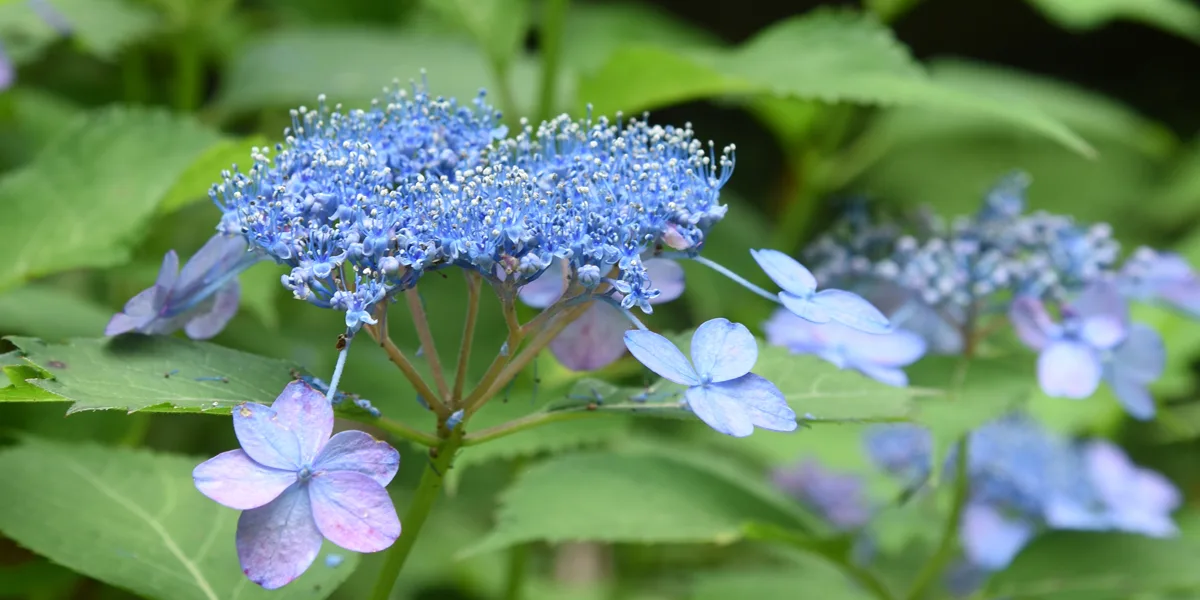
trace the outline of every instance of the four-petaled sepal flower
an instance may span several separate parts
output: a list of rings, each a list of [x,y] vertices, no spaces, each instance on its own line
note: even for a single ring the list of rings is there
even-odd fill
[[[717,318],[704,323],[692,334],[691,361],[667,338],[646,330],[632,330],[625,333],[625,345],[640,362],[666,379],[688,387],[685,396],[687,406],[702,420],[718,432],[737,437],[749,436],[755,427],[777,431],[794,431],[797,427],[796,416],[779,389],[767,379],[750,372],[757,359],[758,350],[756,340],[744,325]]]
[[[817,279],[806,267],[782,252],[768,249],[750,251],[754,258],[769,277],[784,290],[778,294],[779,301],[796,315],[815,323],[824,323],[835,321],[869,333],[888,333],[891,329],[888,319],[872,304],[860,296],[851,292],[835,289],[827,289],[817,292]]]
[[[400,456],[393,447],[360,431],[345,431],[331,437],[334,419],[332,408],[323,395],[301,381],[290,382],[271,407],[253,403],[241,404],[233,410],[234,429],[243,448],[218,455],[198,466],[193,473],[196,487],[206,496],[226,506],[244,511],[239,519],[236,538],[237,553],[246,577],[265,588],[276,589],[298,578],[315,560],[324,537],[344,548],[358,552],[375,552],[387,548],[400,536],[401,524],[385,487],[397,473]]]

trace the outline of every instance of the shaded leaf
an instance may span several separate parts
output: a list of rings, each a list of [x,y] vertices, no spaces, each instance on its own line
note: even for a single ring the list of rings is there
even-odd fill
[[[1137,21],[1200,43],[1200,7],[1187,0],[1028,0],[1048,18],[1065,28],[1076,30],[1092,30],[1115,20]]]
[[[677,18],[651,4],[642,2],[618,2],[613,3],[583,3],[571,6],[565,25],[564,39],[569,41],[562,49],[562,62],[581,73],[589,73],[602,66],[615,51],[624,46],[650,43],[676,49],[716,48],[721,42],[709,32]]]
[[[771,380],[782,391],[799,418],[816,423],[824,421],[880,421],[901,420],[910,415],[915,395],[930,393],[926,390],[888,386],[850,370],[843,370],[816,356],[794,354],[784,348],[763,345],[753,372]]]
[[[126,411],[227,413],[231,407],[246,401],[270,404],[292,378],[294,366],[289,362],[246,353],[213,344],[171,337],[128,335],[110,339],[75,339],[63,344],[49,344],[33,338],[13,337],[7,338],[20,349],[29,363],[49,373],[53,379],[33,379],[34,386],[74,402],[69,411],[117,409]]]
[[[0,293],[0,331],[7,333],[22,333],[52,340],[60,340],[72,337],[102,334],[112,313],[106,309],[65,289],[44,285],[30,285]]]
[[[30,165],[0,177],[0,203],[6,208],[6,219],[0,223],[0,235],[6,242],[0,249],[0,290],[31,278],[69,269],[111,266],[125,261],[157,205],[191,164],[222,138],[192,119],[144,109],[109,109],[90,114],[62,132]]]
[[[265,148],[271,143],[262,135],[253,135],[242,139],[223,139],[213,145],[202,155],[193,162],[189,168],[180,175],[175,183],[162,199],[159,205],[159,212],[164,213],[173,212],[193,202],[202,201],[210,201],[208,194],[212,185],[219,182],[221,171],[232,169],[236,165],[252,165],[251,153],[254,148]]]
[[[1200,575],[1194,567],[1195,557],[1200,554],[1200,541],[1188,538],[1156,539],[1127,534],[1054,532],[1039,537],[1022,551],[1008,568],[992,577],[986,588],[988,598],[1075,600],[1122,600],[1153,592],[1184,591],[1193,593],[1200,592]]]
[[[615,53],[602,69],[582,80],[579,99],[594,105],[599,113],[634,112],[669,104],[712,97],[774,95],[813,100],[878,105],[918,106],[987,117],[1046,136],[1084,155],[1092,154],[1091,146],[1067,127],[1031,105],[1004,102],[984,94],[976,94],[943,85],[927,76],[925,71],[887,29],[873,19],[847,12],[818,11],[774,24],[738,48],[729,50],[680,50],[657,46],[627,47]]]
[[[662,454],[623,454],[583,452],[553,458],[527,469],[502,496],[495,530],[466,551],[470,554],[495,550],[525,541],[542,540],[551,542],[588,541],[642,543],[729,543],[741,538],[743,525],[753,520],[794,527],[803,526],[798,516],[729,479],[704,468],[700,461],[685,461]]]
[[[70,29],[69,35],[86,51],[106,60],[112,60],[122,48],[155,32],[160,22],[155,13],[134,3],[117,0],[41,0],[52,7]],[[0,37],[5,37],[6,45],[10,41],[18,42],[14,60],[20,64],[35,59],[46,45],[64,34],[49,23],[27,2],[0,3]]]
[[[467,31],[484,50],[488,57],[496,64],[506,66],[519,51],[529,28],[530,0],[434,0],[423,3],[426,7]]]
[[[278,591],[268,592],[249,582],[241,572],[233,543],[238,511],[220,506],[194,490],[191,471],[202,459],[85,444],[81,446],[27,438],[21,445],[0,451],[0,495],[6,499],[6,510],[0,512],[0,531],[21,545],[78,572],[147,597],[186,600],[235,600],[261,598],[321,599],[330,595],[355,569],[358,555],[327,544],[313,567],[299,579]],[[331,553],[341,555],[345,561],[335,569],[326,566],[322,558]]]

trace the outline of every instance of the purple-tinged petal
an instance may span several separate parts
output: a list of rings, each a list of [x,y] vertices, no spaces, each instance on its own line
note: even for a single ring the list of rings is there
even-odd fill
[[[1156,406],[1153,396],[1145,383],[1123,376],[1118,372],[1113,373],[1107,373],[1105,378],[1115,397],[1127,413],[1135,419],[1145,421],[1153,419],[1156,414]]]
[[[614,362],[625,353],[624,332],[629,329],[630,323],[618,309],[604,302],[594,302],[582,315],[563,329],[549,345],[550,349],[556,358],[567,368],[574,371],[590,371],[602,368]]]
[[[180,292],[180,299],[198,292],[209,284],[226,275],[247,254],[247,242],[242,235],[228,235],[219,233],[212,236],[184,265],[175,286]]]
[[[1046,524],[1055,529],[1082,531],[1102,531],[1111,528],[1112,524],[1110,517],[1107,513],[1092,506],[1087,506],[1076,500],[1061,496],[1055,496],[1046,501],[1043,510]]]
[[[927,346],[925,339],[918,335],[909,331],[899,330],[884,334],[870,334],[839,325],[845,329],[840,334],[843,343],[854,362],[869,362],[880,367],[898,367],[910,365],[920,359],[925,353]],[[833,324],[817,326],[823,328]]]
[[[1087,398],[1094,393],[1101,379],[1101,363],[1094,350],[1088,345],[1078,342],[1063,340],[1052,343],[1043,350],[1038,359],[1038,377],[1041,388],[1048,396],[1078,399]]]
[[[1009,312],[1009,318],[1018,337],[1030,348],[1036,351],[1041,351],[1051,340],[1061,336],[1061,328],[1053,322],[1040,299],[1028,297],[1018,297],[1012,301]]]
[[[211,499],[227,507],[242,510],[258,508],[272,501],[297,480],[296,472],[266,467],[254,462],[243,450],[231,450],[218,455],[197,466],[193,471],[194,483],[198,490]]]
[[[285,470],[298,471],[301,465],[301,455],[299,442],[294,432],[277,417],[276,411],[266,406],[254,403],[243,403],[234,408],[232,412],[235,432],[244,451],[255,461],[265,466]]]
[[[624,343],[631,353],[645,366],[661,376],[676,383],[690,386],[699,385],[701,381],[686,357],[675,345],[666,338],[656,333],[644,330],[631,330],[624,333]]]
[[[823,326],[815,324],[796,315],[783,307],[774,311],[771,316],[763,325],[767,343],[773,345],[787,348],[795,353],[810,354],[818,352],[826,347],[828,340],[821,334]]]
[[[744,325],[720,317],[701,324],[693,334],[691,349],[692,362],[699,377],[707,381],[718,382],[733,380],[749,373],[757,360],[758,350],[755,338]]]
[[[314,462],[314,471],[324,471],[328,472],[343,471],[357,472],[366,475],[382,486],[389,484],[396,474],[400,463],[400,453],[385,441],[376,439],[364,432],[355,430],[347,430],[334,435],[321,451]]]
[[[892,329],[887,317],[868,301],[854,293],[836,289],[826,289],[813,296],[812,302],[825,310],[830,319],[841,323],[864,332],[878,334],[889,333]]]
[[[1089,443],[1084,452],[1084,458],[1090,480],[1104,504],[1108,507],[1117,526],[1122,529],[1160,537],[1175,534],[1176,528],[1168,515],[1181,505],[1182,499],[1180,492],[1168,479],[1153,471],[1140,468],[1133,464],[1119,447],[1107,441],[1100,440]]]
[[[322,543],[322,535],[315,522],[308,491],[295,483],[273,501],[264,506],[243,512],[238,521],[236,540],[236,549],[243,572],[251,581],[267,589],[277,589],[295,580],[314,562]]]
[[[961,540],[966,554],[973,563],[990,570],[999,570],[1005,568],[1033,536],[1035,531],[1032,525],[1020,520],[1008,519],[988,505],[971,504],[966,507],[962,519]]]
[[[961,353],[964,345],[962,329],[952,318],[917,298],[911,298],[892,312],[884,311],[890,321],[893,328],[911,331],[926,340],[929,353],[956,355]],[[872,295],[868,299],[879,306],[876,296]]]
[[[680,298],[685,288],[684,270],[677,261],[661,258],[652,258],[645,261],[643,265],[653,286],[659,290],[659,295],[650,300],[650,304],[661,304]]]
[[[1068,306],[1067,311],[1080,320],[1081,325],[1080,336],[1096,349],[1109,349],[1120,343],[1128,333],[1129,323],[1128,306],[1115,285],[1108,282],[1097,282],[1088,286],[1075,301]]]
[[[703,421],[718,432],[737,437],[745,437],[751,434],[755,426],[765,429],[784,432],[793,431],[797,428],[796,416],[783,395],[773,383],[757,375],[751,373],[734,380],[702,386],[689,388],[685,395],[689,408]]]
[[[0,43],[0,91],[6,90],[12,85],[15,80],[15,69],[11,61],[6,54],[2,43]]]
[[[817,288],[817,280],[810,271],[800,263],[783,253],[772,249],[751,250],[752,256],[767,275],[785,291],[797,296],[804,297],[812,294]]]
[[[390,547],[401,534],[401,525],[393,504],[386,490],[374,479],[364,474],[350,471],[331,471],[314,476],[309,487],[313,517],[320,532],[332,542],[348,550],[359,552],[376,552]]]
[[[179,262],[177,253],[173,250],[169,250],[164,256],[155,284],[155,288],[162,290],[164,294],[173,287],[178,279],[179,271]]]
[[[1186,281],[1165,284],[1159,288],[1159,294],[1162,300],[1193,318],[1200,318],[1200,281],[1194,278]]]
[[[105,336],[113,336],[139,329],[146,326],[150,322],[155,319],[158,307],[155,303],[157,299],[163,297],[158,287],[152,287],[144,290],[133,297],[125,304],[123,311],[115,314],[107,325],[105,331]]]
[[[284,427],[292,431],[299,443],[301,465],[311,465],[329,439],[333,429],[334,417],[332,406],[322,393],[312,387],[306,382],[297,380],[288,384],[272,404],[271,409],[275,411],[277,421]]]
[[[828,310],[823,306],[816,304],[812,295],[802,297],[785,292],[778,293],[778,297],[783,306],[796,315],[810,322],[821,324],[830,322],[832,317]]]
[[[1166,351],[1164,343],[1157,331],[1143,324],[1133,324],[1129,330],[1129,334],[1121,344],[1113,350],[1111,361],[1112,369],[1120,373],[1125,378],[1145,383],[1153,382],[1163,375],[1166,364]]]
[[[885,366],[865,361],[861,361],[852,359],[847,362],[846,367],[858,371],[864,375],[884,384],[899,387],[906,387],[908,384],[908,379],[906,373],[902,370],[898,368]]]
[[[558,300],[566,290],[567,286],[563,273],[563,260],[552,260],[550,264],[539,277],[518,289],[518,297],[523,303],[534,308],[546,308]]]
[[[217,292],[208,310],[192,317],[185,326],[185,332],[189,338],[196,340],[203,340],[212,338],[222,331],[238,310],[240,298],[240,286],[237,280],[233,279],[226,284]]]

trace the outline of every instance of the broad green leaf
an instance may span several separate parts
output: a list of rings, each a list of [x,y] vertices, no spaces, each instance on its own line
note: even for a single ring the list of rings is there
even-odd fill
[[[122,48],[155,32],[159,23],[153,12],[134,3],[121,0],[44,0],[62,20],[64,25],[70,29],[70,35],[85,50],[103,59],[113,59]],[[45,45],[64,34],[58,30],[27,2],[0,5],[0,34],[6,33],[21,44],[15,59],[18,63],[33,60]]]
[[[484,50],[493,63],[505,67],[520,50],[529,28],[530,0],[426,0],[424,6],[466,30]]]
[[[242,139],[224,139],[213,145],[184,172],[180,175],[175,183],[165,195],[159,205],[159,212],[164,213],[172,212],[195,201],[209,201],[208,193],[212,185],[219,182],[221,171],[230,170],[237,164],[247,168],[252,164],[251,151],[255,148],[266,148],[271,142],[261,135],[253,135]]]
[[[1154,592],[1178,591],[1200,594],[1200,573],[1195,568],[1195,557],[1200,554],[1200,541],[1193,538],[1157,539],[1125,534],[1054,532],[1039,537],[1020,553],[1009,568],[995,575],[987,585],[987,598],[1011,598],[1015,600],[1123,600]]]
[[[925,390],[888,386],[850,370],[843,370],[816,356],[794,354],[784,348],[763,345],[753,372],[772,381],[782,391],[799,418],[816,423],[824,421],[884,421],[901,420],[910,415],[915,395],[929,393]]]
[[[1014,107],[1033,106],[1087,138],[1100,152],[1093,161],[1082,158],[1045,139],[1036,138],[980,116],[914,107],[891,111],[880,116],[863,137],[857,159],[837,157],[830,161],[834,171],[844,170],[835,180],[857,179],[851,187],[884,200],[907,205],[927,205],[946,216],[972,213],[980,206],[984,193],[1001,177],[1016,169],[1028,172],[1034,181],[1028,192],[1030,208],[1070,214],[1085,222],[1101,220],[1120,224],[1115,233],[1125,240],[1158,218],[1129,200],[1152,194],[1162,161],[1176,144],[1162,126],[1099,94],[1030,74],[958,61],[936,63],[932,70],[933,79],[941,85],[972,94],[985,95]]]
[[[89,444],[76,445],[27,438],[21,445],[0,451],[0,496],[5,497],[5,510],[0,512],[0,532],[25,547],[71,569],[145,597],[184,600],[316,599],[328,597],[356,568],[358,555],[327,544],[311,569],[298,580],[272,593],[250,583],[242,574],[233,543],[238,512],[209,500],[194,489],[190,471],[203,459],[154,453],[142,450],[115,449]],[[323,558],[331,553],[342,556],[345,562],[334,568],[326,566]]]
[[[0,598],[11,599],[25,598],[29,599],[69,597],[71,589],[78,585],[79,576],[68,569],[45,560],[35,559],[12,565],[0,566]]]
[[[283,288],[280,282],[280,266],[272,262],[266,261],[255,265],[248,269],[238,277],[241,288],[241,307],[252,313],[260,319],[267,328],[276,329],[279,325],[279,312],[277,306],[277,301],[282,295]]]
[[[705,469],[700,460],[685,461],[664,454],[648,453],[627,454],[587,452],[556,457],[528,468],[502,496],[495,529],[466,553],[491,551],[527,541],[542,540],[551,542],[586,541],[641,543],[728,543],[741,539],[743,526],[753,520],[797,528],[803,524],[796,514],[727,478]]]
[[[721,571],[704,573],[693,578],[691,600],[727,600],[733,598],[751,598],[755,600],[795,600],[800,597],[827,600],[864,600],[874,597],[864,591],[856,590],[849,581],[829,565],[811,559],[802,565],[791,565],[785,570],[771,570]]]
[[[420,80],[422,69],[427,71],[430,91],[435,94],[456,97],[460,103],[469,104],[483,87],[490,91],[489,100],[494,104],[498,103],[495,80],[484,54],[468,40],[445,35],[431,35],[423,32],[366,29],[328,28],[283,30],[256,38],[230,66],[217,101],[219,110],[228,113],[267,108],[315,105],[318,95],[325,94],[331,104],[340,103],[352,108],[365,107],[371,98],[381,97],[383,88],[398,80],[400,86],[408,86],[410,80]],[[534,73],[520,68],[522,64],[515,64],[513,90],[519,94],[517,114],[532,104]],[[530,77],[526,86],[521,77]]]
[[[1168,166],[1163,180],[1157,184],[1153,197],[1146,202],[1152,202],[1156,209],[1152,211],[1146,211],[1156,224],[1166,228],[1177,226],[1182,219],[1193,219],[1200,211],[1200,139],[1195,139],[1189,144],[1187,149],[1174,158]]]
[[[191,119],[143,109],[109,109],[90,114],[62,132],[30,165],[0,177],[0,205],[5,206],[5,219],[0,225],[0,236],[6,241],[0,248],[0,290],[27,279],[70,269],[111,266],[124,262],[163,197],[192,163],[223,138]]]
[[[293,377],[294,366],[286,361],[258,356],[212,344],[171,337],[128,335],[115,338],[75,339],[63,344],[49,344],[33,338],[13,337],[7,338],[20,349],[29,363],[49,373],[53,379],[35,379],[31,382],[37,387],[74,402],[68,412],[111,409],[158,412],[210,412],[227,413],[231,407],[246,401],[270,404]]]
[[[883,22],[889,22],[893,21],[920,4],[922,0],[865,0],[865,6]]]
[[[719,46],[721,42],[707,31],[674,17],[650,3],[625,1],[612,3],[582,3],[573,5],[568,14],[564,33],[563,62],[580,73],[589,73],[602,66],[615,51],[623,46],[650,43],[677,49],[709,48]]]
[[[41,337],[50,340],[61,340],[66,338],[101,334],[112,315],[110,311],[63,288],[34,284],[11,290],[0,294],[0,331],[7,333],[18,333]]]
[[[738,48],[727,50],[680,50],[659,46],[630,46],[616,52],[601,69],[581,81],[580,100],[594,105],[598,113],[635,112],[668,104],[714,97],[749,97],[773,95],[835,103],[914,106],[986,117],[1042,134],[1082,154],[1092,154],[1091,146],[1067,127],[1030,104],[1014,104],[983,94],[976,94],[943,85],[930,77],[888,30],[873,19],[847,12],[818,11],[774,24]]]
[[[1149,25],[1200,43],[1200,7],[1188,0],[1028,0],[1048,18],[1065,28],[1076,30],[1092,30],[1115,20],[1129,20]]]
[[[0,100],[0,117],[7,121],[4,128],[5,135],[0,137],[0,162],[6,169],[13,168],[26,164],[36,156],[44,146],[55,139],[62,131],[75,123],[84,112],[83,108],[65,99],[61,96],[38,89],[18,86],[5,91]]]
[[[47,391],[28,382],[29,380],[43,378],[46,374],[27,363],[13,365],[5,364],[2,368],[4,375],[4,380],[0,386],[0,402],[63,402],[67,399]]]

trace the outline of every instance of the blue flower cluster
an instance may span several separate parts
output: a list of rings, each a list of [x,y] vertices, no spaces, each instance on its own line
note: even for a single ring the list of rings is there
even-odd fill
[[[1178,490],[1161,474],[1134,466],[1120,448],[1102,439],[1077,443],[1052,433],[1028,416],[1015,413],[982,426],[969,435],[967,470],[969,494],[960,525],[960,544],[971,567],[991,572],[1005,567],[1040,530],[1113,530],[1158,537],[1172,536],[1178,531],[1170,515],[1183,501]],[[912,425],[878,426],[867,433],[866,445],[871,461],[888,473],[900,475],[910,484],[914,475],[924,478],[931,468],[931,439],[928,431]],[[947,472],[953,472],[954,455],[948,456]]]
[[[1165,362],[1161,339],[1152,329],[1128,322],[1129,301],[1160,303],[1200,318],[1200,279],[1182,257],[1141,247],[1119,266],[1120,248],[1107,224],[1079,225],[1071,217],[1024,210],[1028,177],[1013,175],[1002,180],[986,196],[983,206],[973,215],[948,222],[924,212],[907,221],[874,222],[861,206],[853,206],[831,232],[815,241],[805,252],[818,281],[857,290],[889,316],[894,327],[921,336],[930,352],[958,354],[980,342],[983,321],[1007,314],[1022,341],[1039,352],[1039,381],[1045,394],[1078,399],[1092,395],[1102,380],[1108,383],[1130,415],[1144,420],[1155,415],[1155,405],[1146,387],[1161,375]],[[823,355],[889,383],[905,381],[893,370],[921,356],[915,342],[892,341],[887,353],[867,342],[854,342],[837,332],[801,331],[785,323],[767,324],[778,344]],[[1048,307],[1061,314],[1061,324],[1052,321]]]

